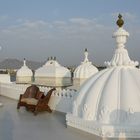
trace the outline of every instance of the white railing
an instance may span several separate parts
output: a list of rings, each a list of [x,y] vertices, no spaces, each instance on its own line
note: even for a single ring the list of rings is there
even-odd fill
[[[71,112],[72,108],[73,101],[75,97],[75,96],[77,93],[77,91],[73,89],[58,89],[56,90],[52,93],[52,94],[51,98],[49,102],[50,107],[54,110],[66,113],[69,112]],[[28,86],[29,86],[31,85],[23,84],[7,83],[1,83],[0,86],[0,95],[1,95],[14,99],[18,100],[21,93],[22,94],[23,94]],[[39,89],[46,94],[47,94],[47,92],[52,88],[50,87],[44,87],[40,86]]]

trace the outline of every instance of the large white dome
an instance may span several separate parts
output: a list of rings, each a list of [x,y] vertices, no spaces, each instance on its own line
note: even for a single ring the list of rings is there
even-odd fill
[[[138,62],[135,62],[130,59],[127,51],[124,47],[125,42],[126,44],[126,39],[129,35],[129,33],[125,31],[122,27],[118,27],[120,28],[114,33],[113,37],[115,37],[117,42],[117,48],[113,57],[111,61],[105,64],[109,67],[106,69],[101,71],[93,76],[84,83],[79,92],[74,102],[72,114],[67,114],[66,118],[67,120],[67,125],[69,125],[83,130],[100,136],[107,137],[140,137],[140,71],[134,66],[138,65]],[[118,20],[122,20],[120,15]]]
[[[92,64],[88,59],[88,52],[86,48],[85,50],[85,54],[84,52],[85,57],[84,61],[80,64],[82,65],[80,65],[75,69],[74,74],[74,78],[82,78],[80,79],[85,78],[86,79],[90,77],[94,74],[98,72],[98,69],[93,65]]]
[[[35,76],[50,77],[71,77],[71,73],[70,72],[67,68],[62,66],[55,60],[51,59],[52,60],[48,60],[45,65],[44,65],[40,68],[35,71]]]

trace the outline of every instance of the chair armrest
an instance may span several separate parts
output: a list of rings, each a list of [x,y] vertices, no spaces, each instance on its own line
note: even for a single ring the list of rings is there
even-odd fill
[[[48,105],[48,103],[50,99],[50,97],[45,96],[44,98],[40,98],[38,101],[37,105],[44,105],[42,104],[47,105]]]
[[[39,91],[36,95],[35,99],[39,100],[44,98],[45,94],[44,96],[44,92]]]
[[[53,91],[57,89],[54,88],[50,90],[49,90],[46,96],[45,96],[37,102],[39,103],[37,104],[48,104],[49,101],[51,97]],[[43,95],[44,95],[44,94],[43,93]]]
[[[45,104],[45,100],[41,98],[38,100],[37,106],[38,105]]]
[[[37,105],[35,106],[39,106],[48,105],[49,100],[48,99],[44,97],[45,98],[40,98],[38,101]]]

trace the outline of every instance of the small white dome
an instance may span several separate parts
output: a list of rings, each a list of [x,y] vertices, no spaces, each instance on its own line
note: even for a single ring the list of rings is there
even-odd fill
[[[45,65],[44,65],[40,68],[35,71],[35,77],[71,77],[71,73],[67,68],[62,66],[55,60],[48,60]]]
[[[33,73],[31,69],[30,70],[26,64],[26,60],[24,58],[23,66],[17,71],[16,76],[21,77],[29,76],[33,76]]]
[[[98,72],[98,69],[94,66],[92,64],[88,59],[88,52],[86,48],[84,55],[85,55],[85,59],[84,60],[81,64],[82,65],[80,65],[75,69],[74,74],[74,78],[88,78],[92,76],[94,74]]]
[[[101,71],[94,75],[84,83],[79,92],[74,102],[72,114],[67,114],[67,124],[69,125],[83,130],[100,136],[107,137],[129,137],[131,138],[140,137],[140,79],[140,71],[134,66],[138,65],[138,62],[135,62],[130,59],[127,51],[124,45],[126,42],[126,38],[128,37],[129,33],[125,31],[121,26],[114,34],[117,44],[117,48],[113,57],[111,61],[106,63],[108,67],[107,69]]]

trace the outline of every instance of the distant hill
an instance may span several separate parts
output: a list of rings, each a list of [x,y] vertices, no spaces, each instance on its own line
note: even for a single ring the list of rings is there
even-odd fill
[[[17,59],[8,59],[10,58],[6,59],[0,62],[0,69],[17,69],[21,68],[22,64],[23,66],[23,61],[21,61]],[[28,61],[27,59],[26,63],[29,68],[33,70],[35,70],[40,67],[45,63],[43,62]]]

